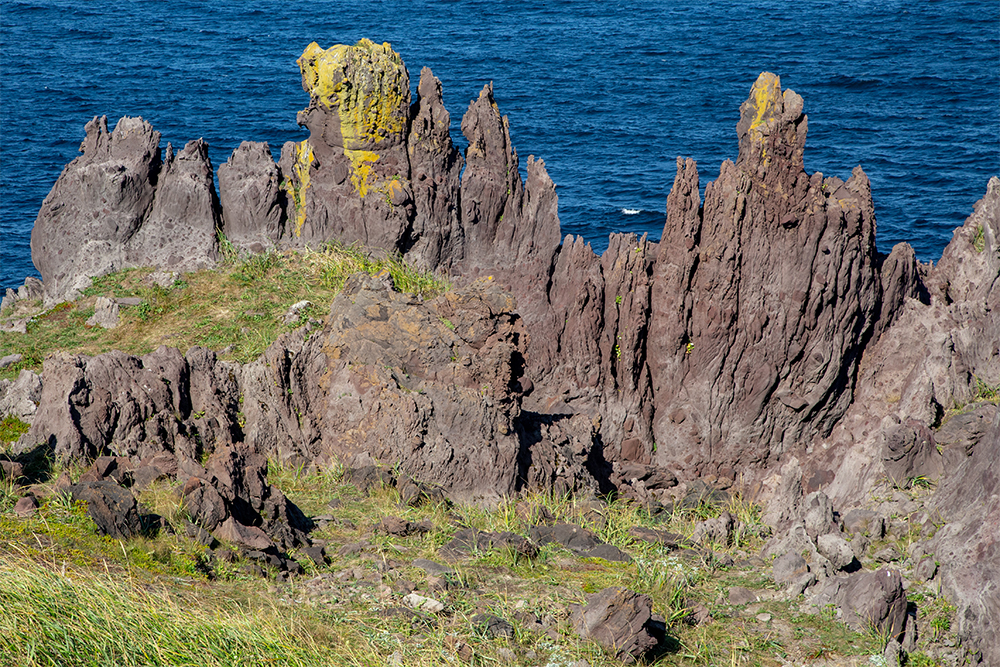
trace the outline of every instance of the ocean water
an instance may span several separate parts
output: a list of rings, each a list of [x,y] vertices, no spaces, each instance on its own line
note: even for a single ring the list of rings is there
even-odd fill
[[[30,231],[41,203],[64,166],[77,155],[84,124],[96,115],[145,117],[177,148],[193,138],[205,138],[216,169],[242,140],[268,141],[276,156],[284,142],[305,137],[294,116],[307,105],[295,60],[311,40],[324,47],[365,38],[389,42],[403,56],[415,87],[422,66],[429,66],[442,81],[456,142],[464,145],[458,124],[470,100],[491,80],[523,163],[529,153],[543,159],[558,189],[562,232],[583,236],[600,253],[613,230],[660,235],[677,155],[696,158],[703,184],[717,176],[720,161],[735,158],[738,109],[760,71],[772,71],[804,97],[809,120],[806,169],[844,178],[860,163],[872,181],[882,252],[901,240],[911,242],[921,260],[934,260],[984,192],[988,178],[1000,170],[1000,4],[993,0],[943,0],[914,3],[891,0],[700,2],[546,2],[453,0],[302,2],[147,0],[3,0],[0,10],[0,287],[16,286],[35,271],[30,259]]]

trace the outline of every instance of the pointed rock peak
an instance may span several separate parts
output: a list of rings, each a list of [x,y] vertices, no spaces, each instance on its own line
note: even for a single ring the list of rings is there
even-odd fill
[[[738,132],[742,135],[748,130],[759,132],[763,132],[767,125],[767,122],[776,116],[780,116],[783,99],[780,84],[780,77],[770,72],[762,72],[752,87],[749,97],[741,106],[741,118]]]
[[[435,132],[442,135],[449,147],[451,144],[449,131],[450,123],[450,115],[444,105],[443,100],[443,90],[441,82],[428,67],[423,67],[421,73],[417,89],[418,96],[411,110],[411,134],[415,132],[424,136],[429,132]]]
[[[353,46],[336,45],[324,50],[314,42],[308,45],[297,62],[300,68],[303,88],[311,97],[310,109],[316,108],[335,113],[339,118],[343,149],[348,150],[375,150],[386,141],[398,143],[405,134],[409,105],[409,77],[401,57],[386,43],[379,45],[367,39],[363,39]]]
[[[430,68],[426,66],[422,68],[418,85],[418,95],[421,100],[440,100],[442,97],[442,85],[439,79],[435,76]]]
[[[775,156],[774,149],[779,149],[778,153],[793,158],[798,153],[797,166],[801,166],[801,152],[804,147],[806,126],[801,96],[791,90],[781,91],[780,77],[770,72],[762,72],[752,87],[748,99],[740,106],[740,120],[737,125],[740,151],[738,162],[755,161],[767,166]]]
[[[98,117],[96,116],[89,122],[85,126],[86,137],[80,146],[79,151],[84,154],[91,153],[100,150],[109,134],[106,115]]]
[[[483,87],[477,99],[471,101],[469,108],[463,117],[461,125],[461,130],[470,143],[467,152],[467,158],[480,154],[484,151],[499,151],[505,153],[511,151],[506,118],[502,116],[493,94],[493,86],[492,82]]]

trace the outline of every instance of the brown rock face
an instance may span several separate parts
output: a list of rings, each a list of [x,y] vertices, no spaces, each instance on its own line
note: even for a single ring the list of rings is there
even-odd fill
[[[238,426],[227,417],[238,409],[238,393],[230,364],[215,361],[215,354],[201,348],[192,348],[186,358],[173,348],[160,347],[157,351],[139,358],[116,351],[95,357],[56,355],[49,357],[43,367],[44,383],[36,421],[26,437],[30,443],[53,442],[56,456],[61,460],[88,459],[107,454],[145,459],[166,450],[181,458],[197,459],[202,452],[195,434],[208,446],[230,442],[239,434]]]
[[[402,249],[408,260],[425,269],[448,268],[461,254],[464,247],[464,233],[460,223],[460,177],[464,161],[458,149],[454,147],[450,134],[450,116],[443,103],[441,83],[426,66],[421,72],[418,88],[418,98],[411,108],[411,125],[407,143],[414,203],[416,211],[412,227]]]
[[[582,637],[592,639],[614,652],[616,658],[628,664],[633,663],[658,643],[646,627],[651,617],[651,602],[649,597],[623,588],[608,588],[587,597],[586,605],[578,605],[573,609],[570,621],[575,631]]]
[[[224,216],[223,227],[228,240],[236,246],[256,253],[277,245],[285,230],[285,192],[281,188],[281,175],[271,155],[268,144],[244,141],[233,153],[227,162],[219,167],[218,173],[220,202]]]
[[[322,461],[335,457],[351,466],[398,463],[404,473],[420,481],[442,486],[453,499],[490,502],[516,491],[520,443],[514,427],[521,408],[514,389],[519,373],[524,333],[511,297],[486,279],[426,303],[394,291],[388,283],[361,275],[351,278],[334,303],[326,326],[303,343],[280,340],[258,361],[243,368],[247,441],[258,450]]]
[[[667,217],[655,273],[648,353],[655,405],[654,432],[661,464],[684,468],[697,461],[734,466],[767,463],[802,439],[827,434],[850,404],[858,360],[878,313],[881,291],[875,264],[873,207],[867,178],[859,167],[848,181],[806,174],[801,166],[806,127],[801,98],[792,91],[781,92],[777,77],[762,73],[741,110],[740,153],[736,163],[723,163],[718,180],[707,185],[704,205],[699,209],[697,172],[692,162],[678,162],[678,173],[668,202]]]
[[[142,119],[122,118],[112,133],[108,131],[106,117],[93,119],[86,127],[87,135],[79,148],[83,154],[66,167],[42,205],[32,233],[32,257],[44,280],[46,301],[54,302],[74,297],[89,282],[88,278],[131,266],[155,265],[187,272],[213,264],[219,211],[206,144],[200,140],[190,142],[175,158],[169,145],[165,161],[161,161],[159,145],[160,134]]]
[[[944,591],[957,608],[958,632],[963,644],[982,651],[983,664],[1000,664],[1000,647],[994,639],[1000,631],[1000,598],[996,585],[1000,578],[1000,470],[1000,411],[997,411],[992,425],[968,459],[944,481],[934,500],[935,507],[950,523],[941,529],[929,543],[928,549],[941,564],[941,580]]]
[[[140,227],[153,202],[156,178],[161,164],[159,145],[161,135],[140,119],[122,118],[113,133],[108,131],[106,117],[95,118],[86,125],[86,137],[79,148],[83,154],[67,166],[43,203],[32,232],[32,258],[44,281],[47,298],[59,301],[80,287],[77,280],[82,276],[100,275],[122,267],[124,245]]]

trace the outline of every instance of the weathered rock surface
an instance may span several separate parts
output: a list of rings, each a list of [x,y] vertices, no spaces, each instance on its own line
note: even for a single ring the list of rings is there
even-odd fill
[[[87,501],[87,513],[94,521],[100,533],[114,538],[125,539],[138,535],[142,529],[142,523],[139,515],[137,502],[130,491],[111,481],[80,482],[72,488],[73,501]]]
[[[16,380],[12,381],[4,379],[0,381],[0,420],[11,414],[29,425],[33,421],[42,392],[42,384],[41,377],[37,374],[27,370],[21,370]]]
[[[293,245],[336,239],[348,244],[358,242],[376,248],[397,249],[408,230],[413,214],[407,147],[410,96],[409,75],[399,55],[387,44],[377,45],[364,38],[353,46],[337,45],[325,50],[312,42],[298,60],[304,90],[310,94],[310,105],[298,114],[298,122],[310,130],[310,138],[298,143],[287,143],[282,150],[280,169],[286,183],[288,227],[284,235]]]
[[[112,300],[102,296],[97,298],[94,314],[86,320],[86,326],[99,326],[105,329],[112,329],[117,327],[120,322],[119,306]]]
[[[190,142],[175,158],[168,145],[166,160],[162,160],[159,145],[161,135],[142,119],[124,117],[109,133],[106,117],[95,118],[85,126],[87,134],[79,150],[84,154],[66,167],[42,205],[32,233],[32,260],[42,275],[46,301],[52,303],[76,296],[89,282],[89,278],[129,266],[155,265],[179,270],[193,270],[213,263],[218,208],[206,146],[201,140]]]
[[[304,342],[298,333],[271,347],[261,360],[242,369],[246,441],[259,451],[323,462],[336,458],[353,467],[378,462],[398,463],[404,473],[418,480],[443,487],[453,499],[491,502],[516,491],[521,444],[514,429],[520,406],[515,389],[524,335],[523,325],[514,314],[514,301],[491,281],[480,281],[427,303],[395,291],[387,275],[382,279],[359,275],[350,279],[333,303],[326,325]]]
[[[813,596],[810,603],[820,608],[833,603],[840,612],[842,621],[857,632],[876,631],[882,636],[898,639],[902,637],[905,627],[907,615],[907,603],[900,573],[892,569],[882,569],[872,572],[858,572],[852,575],[827,579]]]
[[[222,225],[227,238],[234,246],[253,252],[260,252],[277,245],[285,230],[285,192],[281,187],[281,174],[273,159],[267,143],[243,141],[234,151],[226,163],[218,168],[219,196],[223,219]]]
[[[993,640],[1000,631],[1000,480],[1000,411],[997,411],[992,425],[960,468],[947,475],[932,502],[935,509],[949,522],[928,542],[927,549],[939,562],[942,587],[957,608],[958,632],[964,644],[982,651],[984,664],[1000,664],[1000,646]]]
[[[205,447],[232,442],[239,426],[224,416],[239,410],[234,365],[216,361],[214,352],[194,347],[185,358],[177,349],[162,347],[140,359],[117,351],[91,358],[62,354],[52,355],[43,366],[44,383],[37,418],[24,438],[31,446],[42,441],[51,443],[59,460],[89,459],[108,454],[144,459],[166,451],[182,459],[197,460]]]
[[[576,605],[572,612],[570,621],[575,631],[582,637],[592,639],[614,652],[615,657],[629,664],[633,663],[658,643],[647,627],[651,619],[651,602],[648,597],[623,588],[608,588],[587,597],[585,605]]]

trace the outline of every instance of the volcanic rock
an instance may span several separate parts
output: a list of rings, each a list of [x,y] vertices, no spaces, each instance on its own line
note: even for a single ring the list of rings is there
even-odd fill
[[[409,75],[399,55],[387,44],[378,45],[364,38],[353,46],[337,45],[325,50],[314,42],[307,47],[298,61],[304,90],[311,96],[309,106],[298,114],[298,122],[310,130],[310,138],[298,143],[286,142],[279,163],[287,199],[287,223],[283,239],[294,245],[335,239],[348,244],[358,242],[374,248],[398,249],[413,217],[406,132],[408,127],[410,98]]]
[[[110,299],[102,296],[97,298],[95,305],[95,311],[93,315],[85,321],[87,326],[99,326],[105,329],[112,329],[117,327],[120,323],[119,310],[119,305]]]
[[[107,535],[113,538],[124,539],[136,536],[141,532],[142,526],[137,503],[131,492],[110,481],[81,482],[72,488],[73,501],[87,501],[87,514],[94,520],[100,534]]]
[[[32,423],[42,392],[42,381],[40,375],[27,370],[21,370],[16,380],[12,381],[4,379],[0,380],[0,419],[12,415],[27,423]]]
[[[623,588],[608,588],[587,597],[586,604],[572,606],[570,622],[574,629],[581,637],[594,640],[613,652],[616,658],[631,664],[659,643],[647,627],[651,619],[651,602],[649,597]]]
[[[388,276],[379,279],[361,275],[350,278],[334,302],[324,329],[303,342],[301,334],[288,334],[265,353],[261,360],[242,367],[246,440],[257,451],[272,452],[280,457],[299,456],[322,463],[335,457],[351,466],[398,462],[403,473],[423,483],[441,486],[452,499],[491,503],[515,491],[520,443],[514,429],[520,406],[513,388],[521,360],[524,333],[511,297],[490,280],[479,281],[427,303],[395,291]],[[327,378],[322,384],[311,379],[321,375]]]
[[[160,160],[160,134],[142,119],[123,117],[109,133],[106,117],[95,118],[85,126],[87,134],[79,149],[84,154],[66,167],[42,205],[32,232],[32,259],[42,275],[47,304],[75,297],[89,282],[89,278],[130,266],[157,266],[183,270],[202,268],[213,262],[218,211],[207,147],[201,140],[190,142],[175,158],[169,145],[165,162]]]
[[[926,548],[940,564],[938,575],[943,590],[957,610],[957,633],[963,644],[982,651],[984,664],[1000,663],[1000,648],[990,639],[1000,632],[1000,596],[996,590],[1000,578],[1000,484],[1000,410],[997,410],[992,425],[960,468],[945,476],[930,506],[950,523],[941,528],[927,544]]]
[[[285,230],[285,192],[281,187],[281,175],[274,161],[267,143],[243,141],[233,152],[227,162],[218,168],[219,196],[223,219],[222,227],[228,241],[238,248],[257,253],[277,245]]]

